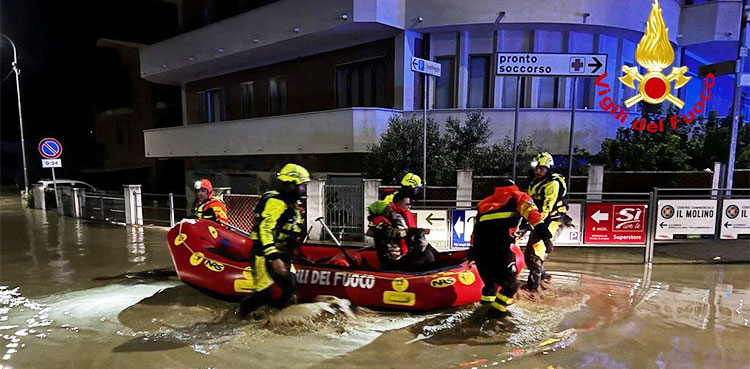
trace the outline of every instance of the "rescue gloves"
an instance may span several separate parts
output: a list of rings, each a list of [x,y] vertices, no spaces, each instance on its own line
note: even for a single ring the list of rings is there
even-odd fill
[[[548,228],[548,225],[545,223],[540,223],[533,228],[533,232],[544,242],[546,249],[546,253],[550,253],[554,250],[554,246],[551,240],[553,236],[552,235]]]

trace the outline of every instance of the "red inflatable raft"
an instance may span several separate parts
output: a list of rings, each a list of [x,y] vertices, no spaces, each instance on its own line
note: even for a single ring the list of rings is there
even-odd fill
[[[350,300],[354,305],[379,308],[420,311],[426,311],[459,306],[479,301],[483,284],[475,267],[466,261],[467,251],[440,254],[437,263],[438,269],[422,272],[412,272],[381,270],[375,249],[370,248],[361,250],[347,249],[348,259],[337,246],[318,244],[305,244],[296,250],[294,265],[297,272],[299,301],[309,301],[319,295],[331,295]],[[179,278],[185,282],[227,296],[244,296],[254,291],[254,282],[249,260],[252,241],[220,224],[204,220],[184,220],[169,231],[167,238],[171,256]]]

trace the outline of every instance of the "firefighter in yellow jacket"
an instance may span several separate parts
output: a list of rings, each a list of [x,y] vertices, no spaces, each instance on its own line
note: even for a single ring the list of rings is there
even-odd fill
[[[567,202],[565,198],[567,190],[565,179],[562,175],[550,172],[554,162],[552,156],[547,152],[542,152],[535,157],[531,164],[534,169],[534,178],[529,185],[527,192],[534,201],[542,216],[543,220],[553,237],[553,241],[560,235],[562,223],[566,223]],[[550,277],[546,274],[543,263],[547,255],[545,246],[540,240],[539,236],[532,231],[528,244],[525,250],[524,255],[529,272],[526,288],[531,291],[538,289],[541,279],[546,280]]]
[[[296,295],[297,291],[295,270],[291,262],[291,252],[301,244],[305,234],[305,216],[299,201],[306,191],[306,185],[310,180],[309,172],[301,166],[294,164],[286,164],[277,174],[277,190],[265,192],[255,209],[255,224],[250,238],[254,241],[251,259],[252,273],[255,284],[254,288],[255,292],[242,300],[236,312],[241,318],[261,305],[270,304],[280,308],[296,303]],[[280,288],[271,288],[274,284]],[[280,297],[277,291],[281,290]]]

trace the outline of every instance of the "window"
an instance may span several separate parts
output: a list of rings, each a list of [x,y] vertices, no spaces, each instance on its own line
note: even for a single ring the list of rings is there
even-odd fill
[[[544,77],[540,77],[538,87],[538,108],[560,108],[564,107],[564,102],[562,101],[560,92],[561,78]]]
[[[490,56],[469,56],[469,70],[468,93],[468,108],[485,108],[489,107],[489,95],[490,75],[489,71],[490,67]]]
[[[503,95],[502,108],[516,108],[517,84],[517,76],[504,76],[503,89]],[[531,78],[532,77],[520,77],[520,103],[519,108],[526,108],[526,98],[527,87]]]
[[[240,84],[241,94],[241,118],[243,119],[252,118],[254,115],[254,111],[253,107],[254,101],[254,82],[246,82]]]
[[[378,58],[359,62],[347,64],[336,67],[335,77],[336,79],[336,107],[340,108],[353,107],[357,106],[362,107],[385,107],[385,86],[386,74],[385,70],[386,58]]]
[[[198,99],[200,119],[201,123],[205,123],[218,122],[224,120],[224,108],[223,89],[217,88],[198,92]]]
[[[577,78],[576,103],[576,109],[590,109],[594,108],[593,101],[593,89],[594,83],[593,78]]]
[[[271,78],[269,81],[269,105],[270,115],[279,115],[287,113],[287,81],[285,76],[281,76],[279,77]]]
[[[435,78],[436,83],[435,88],[435,99],[434,108],[438,109],[455,108],[455,57],[450,56],[448,57],[437,57],[435,61],[441,64],[441,77]]]

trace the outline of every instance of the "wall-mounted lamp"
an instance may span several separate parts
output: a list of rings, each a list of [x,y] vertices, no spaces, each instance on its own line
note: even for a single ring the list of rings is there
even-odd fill
[[[590,17],[590,13],[584,13],[582,14],[583,18],[583,23],[586,24],[587,22],[587,18]]]
[[[495,23],[499,23],[504,17],[506,14],[506,12],[504,11],[500,11],[498,14],[498,15],[495,20]]]
[[[342,20],[346,21],[348,18],[348,14],[342,14],[341,17]]]
[[[295,27],[294,30],[295,33],[299,33],[300,32],[300,28],[299,27]]]
[[[218,48],[217,51],[219,53],[223,53],[224,51],[224,49],[222,48]]]
[[[189,56],[191,57],[188,57],[189,62],[190,61],[194,61],[194,57],[193,56]]]
[[[253,43],[259,43],[259,39],[258,38],[254,38],[253,41]]]
[[[733,33],[731,32],[724,32],[723,34],[727,37],[729,37],[733,35]]]
[[[162,63],[162,68],[167,68],[168,65],[165,63],[163,65]]]
[[[424,20],[424,18],[420,16],[421,17],[418,17],[416,18],[417,22],[423,22]]]

